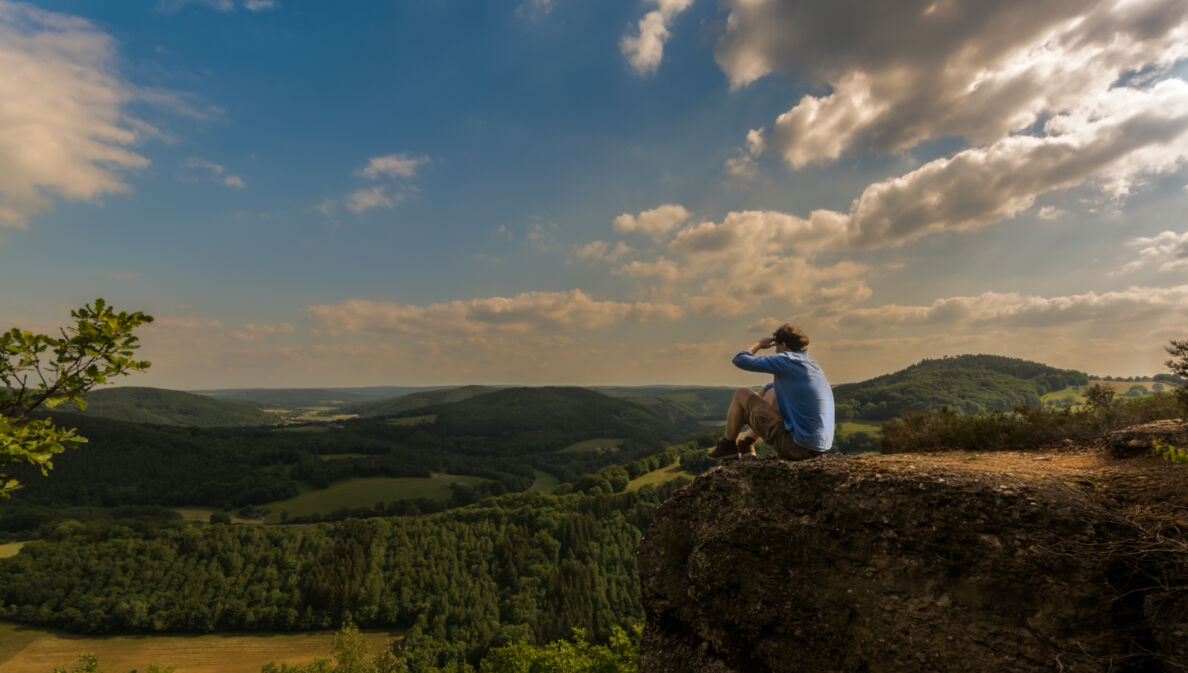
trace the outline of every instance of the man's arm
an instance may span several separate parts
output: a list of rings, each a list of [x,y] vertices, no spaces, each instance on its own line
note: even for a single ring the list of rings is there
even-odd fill
[[[738,368],[750,371],[774,373],[774,369],[768,365],[766,357],[757,357],[756,353],[760,350],[771,347],[774,343],[774,339],[769,336],[756,342],[747,349],[739,352],[732,360],[733,364]]]

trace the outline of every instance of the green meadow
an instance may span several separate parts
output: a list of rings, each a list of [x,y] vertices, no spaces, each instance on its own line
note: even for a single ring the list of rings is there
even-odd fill
[[[604,453],[618,451],[619,447],[624,440],[621,438],[616,439],[598,438],[594,438],[573,443],[564,448],[556,452],[559,453],[570,453],[593,452]]]
[[[272,523],[281,522],[280,512],[287,512],[290,517],[329,513],[342,508],[369,507],[382,502],[423,498],[444,500],[450,496],[450,484],[457,483],[473,486],[488,480],[480,477],[444,474],[437,474],[428,478],[404,477],[399,478],[381,477],[370,477],[351,479],[335,483],[327,488],[307,491],[289,499],[271,502],[261,506],[271,511],[265,522]]]
[[[560,483],[560,480],[555,476],[549,473],[539,470],[534,470],[535,478],[533,484],[529,487],[528,492],[543,491],[550,491]]]
[[[647,485],[658,485],[672,480],[682,476],[690,478],[695,477],[695,474],[683,470],[678,462],[666,467],[651,471],[641,475],[628,483],[626,491],[634,491]]]

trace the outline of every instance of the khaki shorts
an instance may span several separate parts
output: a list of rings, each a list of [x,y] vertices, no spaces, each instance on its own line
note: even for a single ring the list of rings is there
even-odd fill
[[[749,426],[768,444],[772,447],[780,458],[796,461],[819,457],[820,453],[795,442],[791,432],[787,430],[780,412],[759,395],[752,395],[744,405]]]

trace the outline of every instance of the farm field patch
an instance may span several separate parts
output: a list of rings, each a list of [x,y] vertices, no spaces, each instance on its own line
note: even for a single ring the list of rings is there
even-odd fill
[[[651,471],[631,480],[628,484],[626,490],[629,491],[634,491],[647,485],[656,485],[667,482],[682,476],[692,478],[696,475],[683,470],[678,462],[666,467]]]
[[[287,512],[290,517],[329,513],[342,508],[356,508],[373,506],[378,503],[420,498],[445,499],[450,496],[450,484],[457,483],[473,486],[489,480],[480,477],[445,474],[437,474],[428,478],[404,477],[397,478],[381,477],[368,477],[347,480],[333,484],[327,488],[307,491],[289,499],[269,503],[260,506],[270,511],[266,523],[277,523],[281,521],[280,512]]]
[[[624,440],[621,438],[615,439],[599,438],[595,438],[577,442],[559,450],[558,453],[569,453],[592,452],[604,453],[609,452],[617,452],[621,444]]]
[[[78,655],[89,652],[97,656],[100,670],[111,671],[146,670],[152,662],[164,667],[174,667],[177,673],[257,673],[269,662],[303,664],[320,657],[330,657],[334,631],[292,634],[252,634],[177,636],[125,636],[85,637],[0,622],[0,673],[48,672],[57,668],[72,670],[77,663]],[[377,653],[399,634],[387,631],[364,631],[372,653]]]

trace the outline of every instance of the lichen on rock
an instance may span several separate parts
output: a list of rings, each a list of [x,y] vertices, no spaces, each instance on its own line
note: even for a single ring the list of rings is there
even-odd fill
[[[1188,665],[1188,559],[1178,525],[1154,529],[1143,524],[1129,500],[1124,512],[1101,497],[1119,477],[1111,458],[1098,454],[1006,455],[942,454],[823,458],[802,463],[765,459],[736,461],[701,476],[662,505],[639,550],[642,596],[647,618],[640,650],[640,672],[723,673],[815,671],[1069,671],[1175,670]],[[1138,470],[1174,470],[1173,483],[1185,483],[1186,467],[1153,461]],[[1188,510],[1175,507],[1158,512],[1166,520],[1188,519]]]

